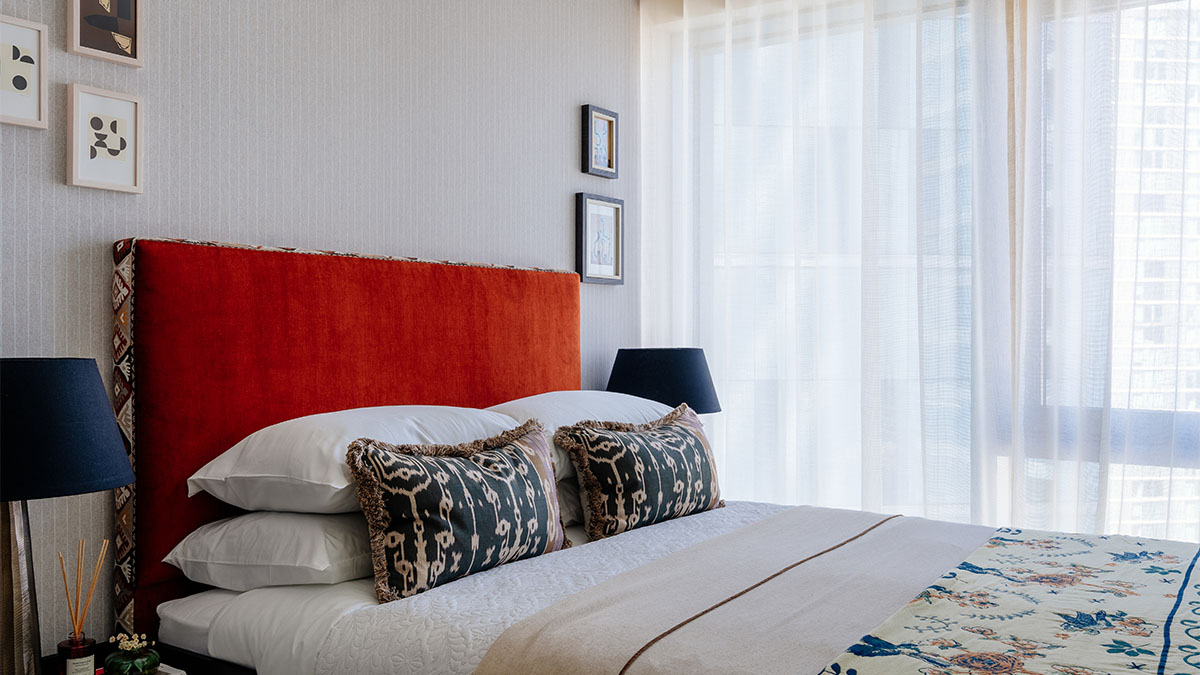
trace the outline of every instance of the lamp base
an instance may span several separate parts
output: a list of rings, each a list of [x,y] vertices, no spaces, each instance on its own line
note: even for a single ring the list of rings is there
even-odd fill
[[[0,672],[18,675],[41,675],[40,640],[38,625],[38,613],[35,589],[27,503],[23,500],[18,502],[0,502],[0,631],[7,639],[0,641]]]

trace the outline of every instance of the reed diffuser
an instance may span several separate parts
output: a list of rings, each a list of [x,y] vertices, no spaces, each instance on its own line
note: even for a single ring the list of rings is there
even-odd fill
[[[60,551],[58,555],[72,626],[72,631],[68,638],[58,644],[59,668],[59,675],[94,675],[96,645],[95,640],[84,636],[83,629],[91,601],[110,542],[106,538],[94,567],[87,594],[84,600],[82,591],[85,542],[80,540],[78,546],[75,580],[75,592],[72,596],[64,558]]]

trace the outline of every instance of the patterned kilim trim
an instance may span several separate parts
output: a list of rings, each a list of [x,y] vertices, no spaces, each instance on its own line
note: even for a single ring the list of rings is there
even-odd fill
[[[114,271],[112,285],[114,317],[113,344],[113,371],[114,407],[119,427],[136,476],[136,463],[134,429],[134,368],[132,335],[134,239],[123,239],[113,245]],[[136,579],[135,552],[135,483],[114,490],[115,508],[114,539],[115,547],[114,582],[116,631],[134,633],[134,591]]]
[[[133,328],[134,249],[137,241],[159,241],[237,249],[439,264],[500,269],[577,274],[569,271],[541,268],[374,255],[280,247],[242,245],[201,240],[162,238],[130,238],[115,242],[113,246],[114,271],[112,288],[114,313],[113,350],[113,369],[114,407],[121,432],[136,476],[136,453],[134,419],[135,391]],[[116,554],[114,567],[115,617],[117,631],[134,632],[134,602],[136,583],[136,483],[115,490],[115,534]]]
[[[170,242],[232,249],[333,256],[377,260],[412,262],[510,270],[546,272],[577,275],[579,273],[559,269],[482,263],[431,259],[407,256],[390,256],[288,247],[278,247],[240,244],[203,240],[172,238],[139,237],[135,239],[125,240],[116,244],[117,246],[125,242],[148,241]]]

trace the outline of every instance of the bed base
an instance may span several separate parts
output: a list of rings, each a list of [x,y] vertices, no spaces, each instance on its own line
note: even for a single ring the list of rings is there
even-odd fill
[[[189,675],[256,675],[256,671],[242,666],[210,657],[164,643],[158,643],[154,648],[159,652],[163,663],[182,670]]]

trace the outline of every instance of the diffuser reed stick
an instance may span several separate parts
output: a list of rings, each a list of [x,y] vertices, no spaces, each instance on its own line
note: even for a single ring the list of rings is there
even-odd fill
[[[103,541],[101,553],[97,560],[93,571],[93,575],[90,582],[88,592],[83,609],[83,616],[86,617],[94,591],[109,544],[107,539]],[[82,620],[79,627],[82,628]]]
[[[74,603],[75,610],[74,614],[75,618],[73,625],[74,630],[73,633],[76,637],[80,635],[79,622],[78,623],[80,607],[79,599],[81,594],[83,557],[85,548],[85,541],[81,539],[78,543],[78,550],[76,572],[76,587]]]
[[[73,629],[76,622],[75,619],[75,612],[71,600],[71,596],[66,572],[64,559],[60,551],[58,554],[58,558],[60,562],[60,568],[62,572],[62,577],[64,585],[65,598],[66,598],[68,605],[68,610],[72,623]]]
[[[92,597],[111,541],[104,539],[100,553],[94,566],[87,593],[86,601],[83,596],[83,561],[85,550],[85,544],[83,540],[79,541],[77,552],[76,579],[75,592],[73,598],[69,585],[64,557],[60,551],[58,555],[72,627],[71,639],[82,640],[84,626]]]

